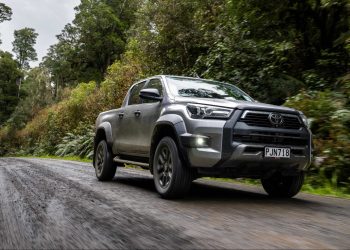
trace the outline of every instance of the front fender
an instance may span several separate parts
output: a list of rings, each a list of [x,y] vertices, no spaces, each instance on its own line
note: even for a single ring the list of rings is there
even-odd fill
[[[185,123],[183,119],[180,115],[174,114],[168,114],[163,116],[162,116],[158,119],[156,123],[155,128],[160,125],[170,125],[175,129],[177,136],[184,134],[187,132]]]
[[[155,128],[152,135],[152,139],[150,155],[150,159],[153,159],[154,152],[157,144],[161,137],[160,135],[164,133],[164,124],[166,128],[172,130],[170,131],[166,131],[165,134],[168,134],[169,132],[175,136],[176,142],[179,148],[179,153],[186,163],[188,162],[188,159],[186,151],[181,142],[180,134],[181,135],[186,133],[186,128],[185,123],[182,117],[178,115],[174,114],[166,114],[168,115],[161,116],[157,121],[155,125]],[[152,161],[150,161],[150,167],[152,173]]]

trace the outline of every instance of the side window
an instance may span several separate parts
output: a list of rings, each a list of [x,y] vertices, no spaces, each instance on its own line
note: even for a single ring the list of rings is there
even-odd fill
[[[163,95],[163,88],[162,83],[160,79],[151,79],[148,83],[144,88],[149,88],[158,89],[159,92],[162,97]],[[155,102],[157,101],[147,100],[143,100],[143,103],[150,103]]]
[[[136,85],[131,89],[129,98],[128,103],[128,105],[140,104],[141,102],[141,100],[139,96],[139,93],[143,86],[144,86],[145,82],[142,82]]]

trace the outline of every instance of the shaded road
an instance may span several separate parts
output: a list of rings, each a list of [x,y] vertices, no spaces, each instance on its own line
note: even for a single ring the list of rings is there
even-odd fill
[[[57,160],[0,158],[0,248],[148,248],[172,249],[177,248],[191,249],[196,248],[276,248],[323,249],[327,248],[348,249],[350,245],[350,200],[327,198],[302,194],[291,200],[277,200],[269,198],[260,188],[248,186],[199,180],[195,182],[188,197],[182,200],[170,201],[160,199],[154,188],[152,179],[148,172],[131,169],[119,168],[115,179],[111,182],[103,183],[97,181],[91,164]]]

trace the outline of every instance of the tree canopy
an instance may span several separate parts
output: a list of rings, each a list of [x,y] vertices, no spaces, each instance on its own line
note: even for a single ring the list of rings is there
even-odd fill
[[[11,20],[12,12],[11,8],[4,4],[5,3],[0,3],[0,23],[4,22],[5,21],[9,21]],[[0,40],[0,45],[2,42],[0,38]]]
[[[16,30],[14,32],[13,51],[15,54],[21,69],[29,69],[29,62],[32,61],[36,61],[37,59],[37,54],[34,48],[34,46],[36,43],[36,39],[38,35],[33,28],[22,28],[24,29]]]
[[[115,60],[119,59],[121,54],[125,51],[125,47],[127,39],[127,32],[134,19],[135,12],[139,2],[135,0],[126,1],[112,0],[82,0],[79,6],[75,8],[76,14],[72,23],[66,25],[62,33],[57,36],[59,40],[57,44],[51,46],[48,53],[43,62],[53,75],[54,82],[59,86],[76,85],[78,82],[91,80],[102,81],[107,69]]]
[[[0,3],[0,23],[4,21],[8,21],[11,20],[12,12],[11,8],[4,4],[5,3]]]
[[[347,0],[321,1],[296,1],[284,0],[280,1],[256,0],[249,1],[239,0],[213,1],[209,0],[197,1],[150,0],[145,2],[139,10],[137,22],[133,31],[133,38],[137,41],[139,49],[154,73],[190,74],[234,83],[254,94],[260,100],[278,104],[282,104],[288,96],[294,95],[301,89],[305,88],[318,89],[333,88],[337,78],[345,74],[349,68],[349,52],[346,44],[349,44],[349,6]]]

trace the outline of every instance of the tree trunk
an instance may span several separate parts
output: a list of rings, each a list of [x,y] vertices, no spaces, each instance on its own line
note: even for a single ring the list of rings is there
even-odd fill
[[[22,77],[21,77],[17,79],[16,82],[18,86],[18,88],[17,97],[20,98],[20,92],[22,81]]]

